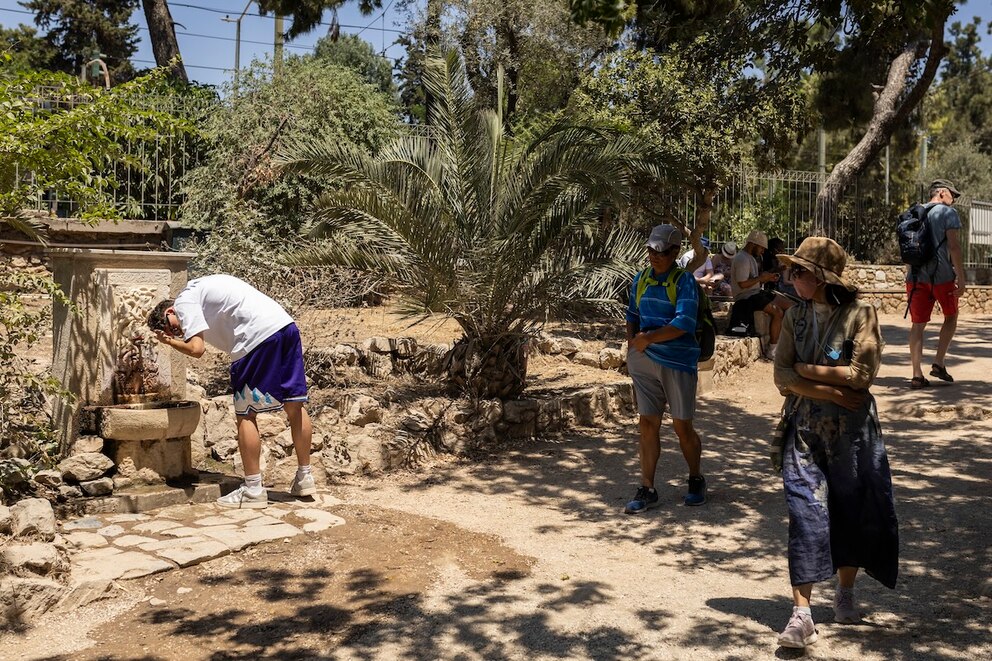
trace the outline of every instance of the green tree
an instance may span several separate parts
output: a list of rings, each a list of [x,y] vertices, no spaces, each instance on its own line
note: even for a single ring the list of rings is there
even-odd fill
[[[22,3],[24,7],[36,13],[35,24],[46,31],[45,39],[58,51],[53,63],[54,69],[78,76],[82,65],[91,59],[95,50],[103,55],[108,67],[112,85],[129,80],[136,74],[130,60],[137,50],[138,38],[138,27],[130,21],[139,0],[32,0]]]
[[[391,61],[386,57],[378,54],[368,42],[356,35],[345,35],[335,39],[329,35],[317,41],[314,55],[319,60],[354,71],[368,84],[391,97],[397,93],[397,87],[393,80]]]
[[[673,51],[662,55],[650,50],[625,49],[607,56],[583,82],[574,96],[572,110],[580,116],[612,124],[643,139],[667,166],[669,188],[682,188],[695,196],[696,202],[691,238],[699,262],[705,261],[706,252],[698,241],[710,223],[713,199],[731,175],[749,166],[768,167],[780,162],[793,150],[795,131],[790,127],[803,126],[806,121],[805,97],[799,88],[778,85],[771,90],[765,89],[766,81],[754,75],[742,75],[743,62],[727,62],[726,66],[708,70],[699,66],[688,56]],[[658,187],[649,181],[647,187],[652,192]],[[656,206],[659,202],[649,197],[648,205]],[[680,223],[682,219],[666,217],[667,221]]]
[[[348,186],[319,200],[314,236],[326,239],[321,245],[297,256],[301,263],[339,263],[387,275],[403,296],[406,311],[412,316],[438,314],[455,320],[465,333],[446,358],[450,382],[476,396],[510,398],[520,395],[526,383],[526,341],[549,318],[583,319],[590,313],[618,313],[617,290],[635,273],[643,254],[643,236],[621,227],[606,233],[602,222],[604,205],[621,205],[628,200],[633,171],[649,167],[634,140],[587,128],[555,126],[532,141],[518,142],[508,136],[500,110],[478,110],[456,54],[428,61],[425,81],[432,99],[432,136],[405,136],[375,155],[320,138],[302,140],[281,151],[280,161],[287,170],[343,179]]]
[[[368,15],[381,8],[383,4],[381,0],[258,0],[261,15],[272,13],[291,18],[291,24],[285,35],[289,40],[312,31],[321,23],[324,12],[328,10],[336,11],[340,7],[351,1],[356,1],[362,14]]]
[[[138,168],[145,166],[123,147],[129,141],[154,140],[158,135],[192,129],[186,121],[147,108],[143,100],[150,91],[157,88],[163,74],[159,71],[109,90],[81,83],[75,77],[52,72],[28,72],[9,78],[0,78],[0,216],[19,229],[34,234],[22,213],[28,202],[47,192],[54,192],[59,198],[77,201],[82,218],[120,218],[123,210],[114,204],[112,195],[118,183],[114,175],[114,165],[126,163]],[[42,99],[38,92],[41,88],[46,92]]]
[[[24,25],[20,25],[15,28],[6,28],[0,27],[0,52],[4,53],[10,57],[4,64],[4,71],[21,72],[44,69],[51,69],[57,54],[56,49],[46,40],[38,37],[37,32],[34,28]]]
[[[355,71],[331,64],[312,56],[287,58],[279,77],[273,78],[271,66],[255,62],[241,73],[238,96],[228,94],[226,103],[210,116],[202,131],[209,144],[207,160],[185,178],[184,187],[187,196],[182,215],[184,222],[193,227],[210,228],[223,223],[230,212],[232,201],[238,200],[257,207],[273,238],[296,232],[317,198],[335,182],[302,174],[278,178],[272,166],[272,156],[281,144],[308,135],[319,135],[329,140],[376,151],[399,131],[398,116],[390,98],[362,80]]]
[[[175,24],[173,20],[166,0],[142,0],[143,8],[153,52],[157,66],[167,68],[171,77],[184,83],[188,82],[188,77],[181,59],[181,55],[175,31]]]

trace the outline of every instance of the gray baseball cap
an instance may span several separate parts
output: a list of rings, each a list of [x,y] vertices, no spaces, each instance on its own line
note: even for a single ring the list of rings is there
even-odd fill
[[[668,224],[656,225],[652,230],[648,239],[646,245],[656,251],[663,252],[673,246],[680,246],[682,242],[682,234],[675,226]]]

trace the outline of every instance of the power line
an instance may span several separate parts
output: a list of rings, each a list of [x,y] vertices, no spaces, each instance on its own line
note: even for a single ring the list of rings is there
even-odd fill
[[[169,2],[170,7],[181,7],[208,12],[217,14],[230,15],[231,11],[220,10],[213,8],[181,3]],[[338,25],[343,28],[359,29],[363,30],[370,26],[339,24]],[[250,16],[272,20],[276,17],[272,15],[252,14],[246,14],[246,16]],[[399,34],[404,34],[405,31],[388,28],[379,28],[382,30]],[[319,22],[314,25],[332,27],[332,23]]]
[[[232,69],[202,65],[194,65],[183,62],[183,66],[186,68],[190,68],[212,70],[226,72],[234,71]],[[137,63],[159,65],[153,60],[149,60],[132,58],[131,61]]]
[[[385,7],[378,17],[373,18],[371,22],[361,29],[355,36],[360,36],[363,32],[374,24],[378,20],[384,17],[386,13],[396,0],[390,0],[389,4]],[[385,28],[381,26],[380,30],[385,30]]]

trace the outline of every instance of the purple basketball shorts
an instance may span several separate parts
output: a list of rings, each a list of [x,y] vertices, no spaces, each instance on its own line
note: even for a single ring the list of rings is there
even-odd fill
[[[230,374],[236,414],[240,416],[280,410],[286,402],[304,402],[308,400],[301,339],[297,326],[293,322],[269,337],[245,356],[231,364]]]

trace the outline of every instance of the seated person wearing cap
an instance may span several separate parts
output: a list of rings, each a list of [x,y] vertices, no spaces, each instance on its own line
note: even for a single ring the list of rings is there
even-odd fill
[[[701,237],[701,245],[707,250],[707,255],[704,263],[693,271],[693,275],[699,285],[709,294],[713,292],[716,285],[724,279],[723,275],[715,273],[714,265],[709,253],[710,243],[707,237]],[[695,249],[690,249],[683,254],[677,261],[679,267],[685,269],[695,256]]]
[[[779,274],[761,271],[760,261],[768,245],[768,238],[762,231],[754,230],[748,235],[744,249],[738,252],[733,259],[731,270],[731,284],[734,300],[734,304],[731,310],[730,325],[730,334],[742,334],[753,335],[753,312],[762,311],[770,316],[770,353],[774,355],[783,319],[783,311],[774,304],[775,294],[761,289],[764,282],[777,282]]]

